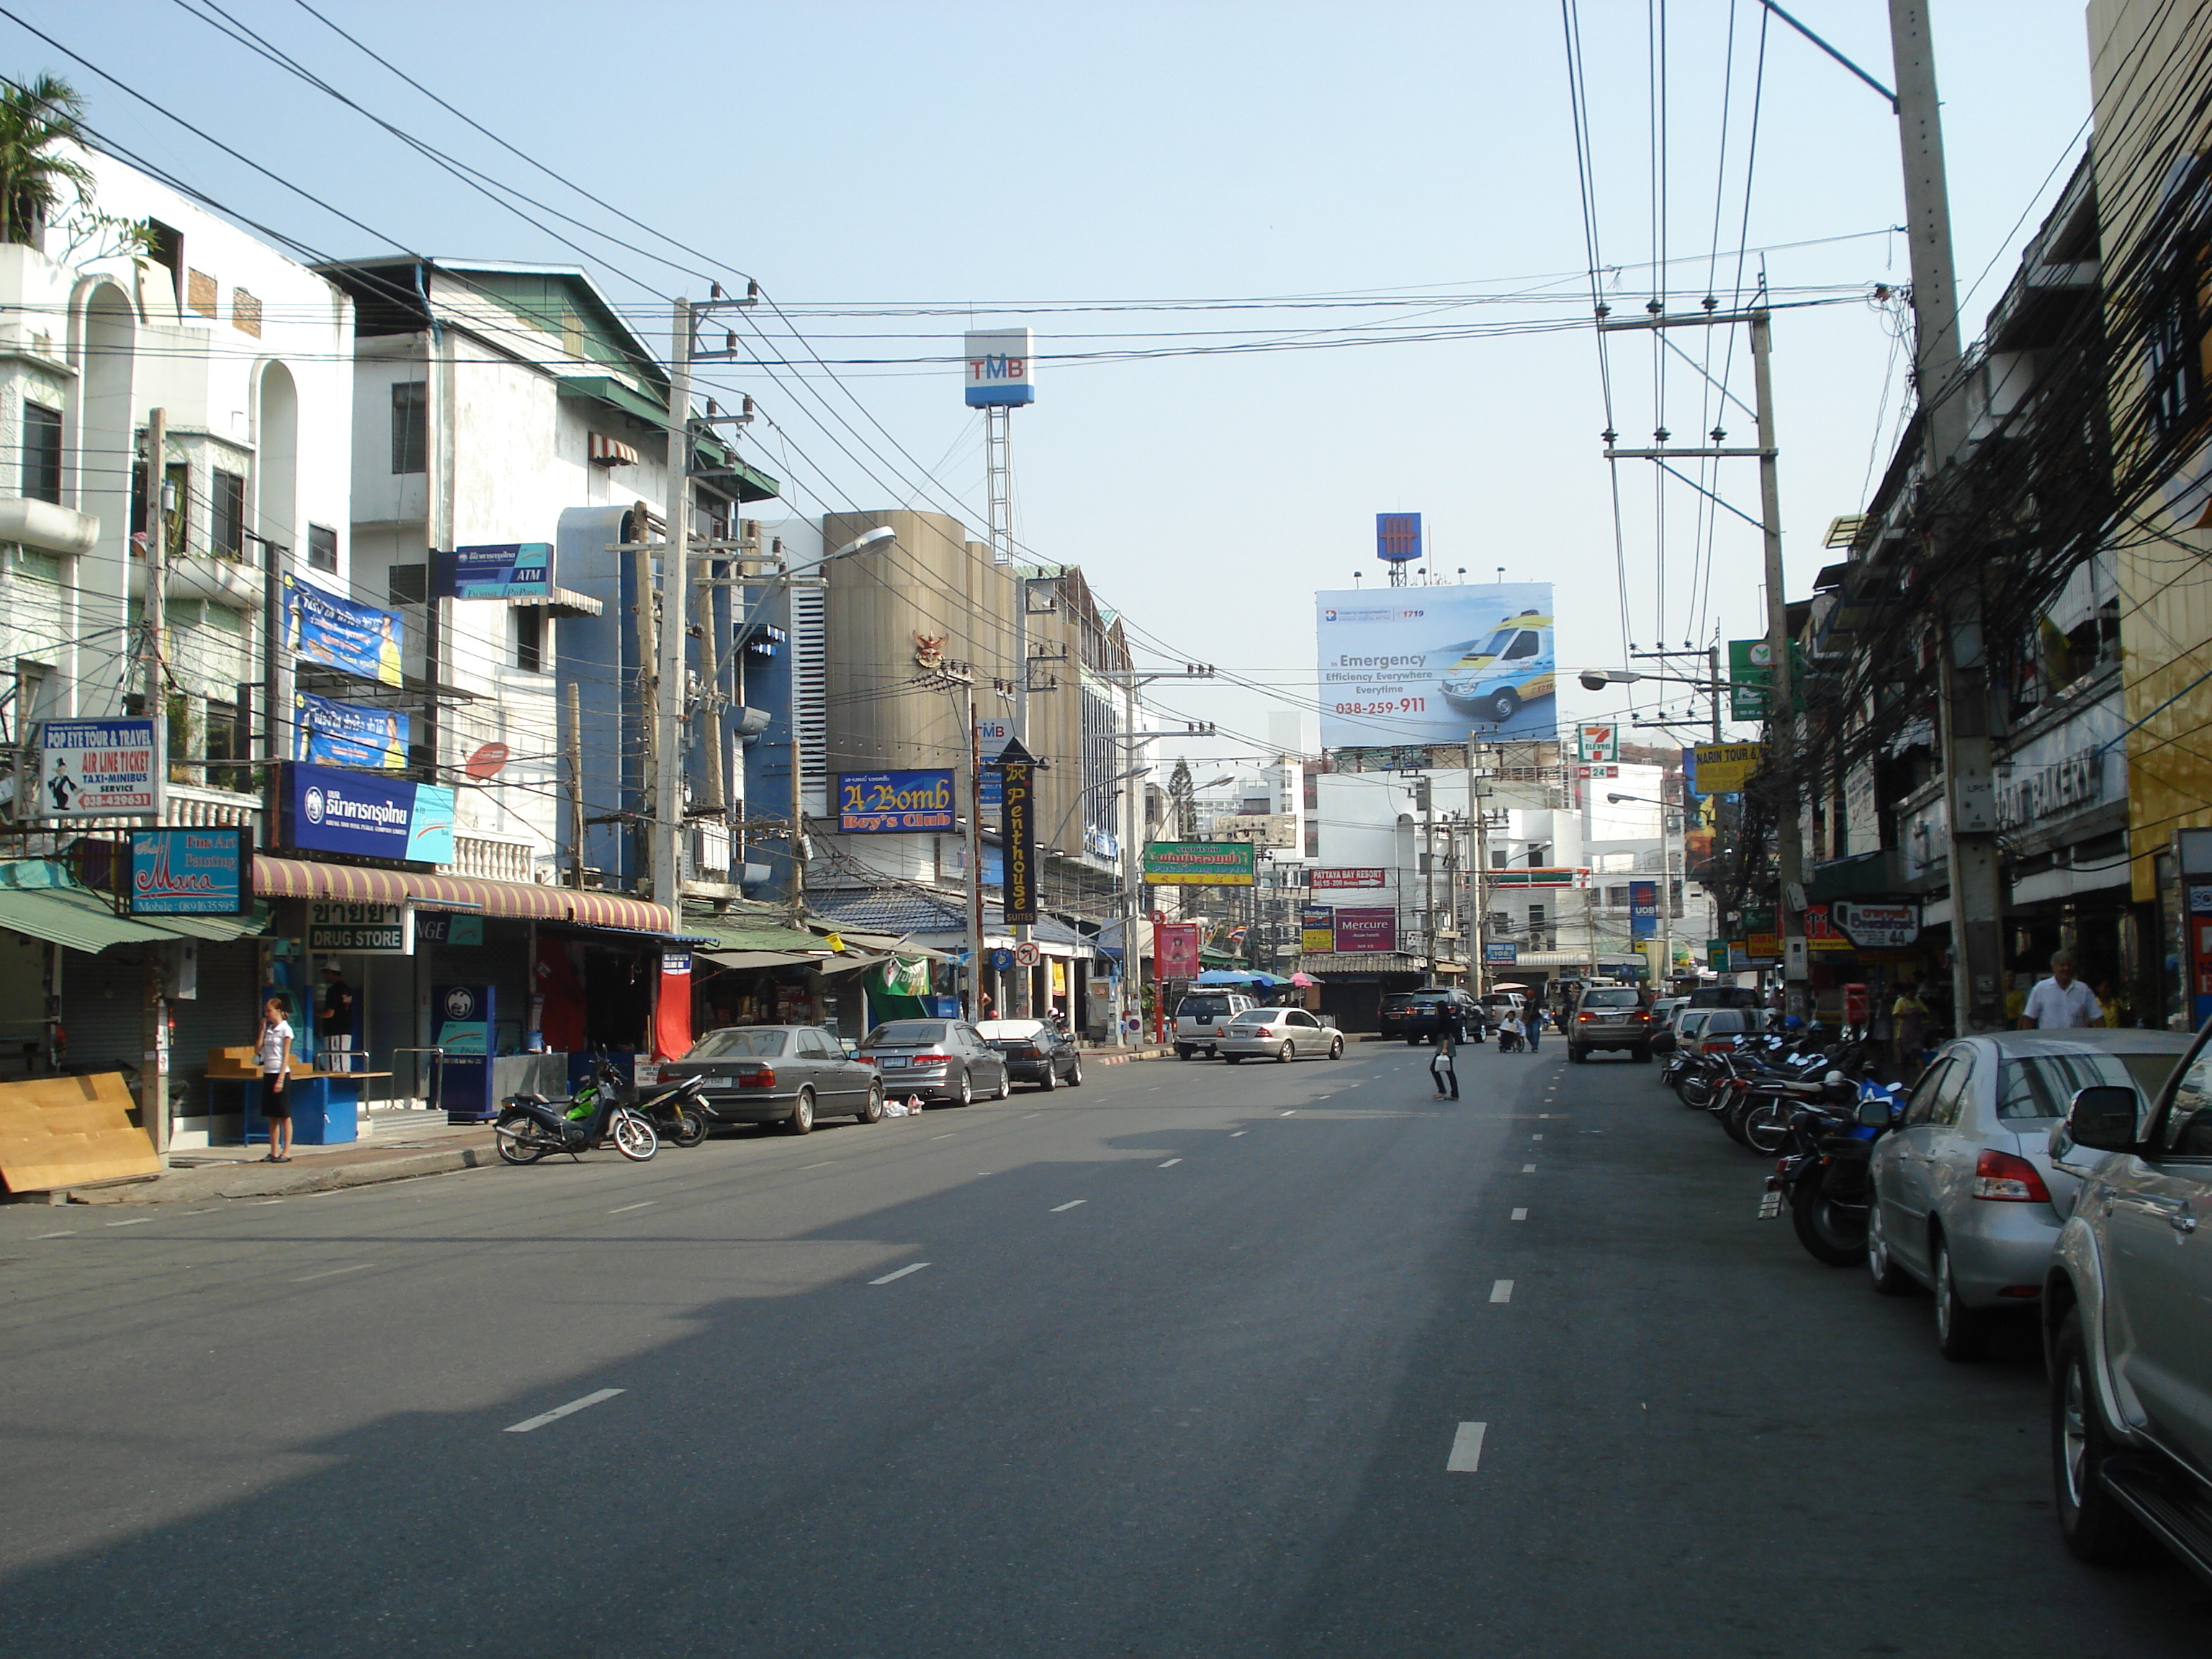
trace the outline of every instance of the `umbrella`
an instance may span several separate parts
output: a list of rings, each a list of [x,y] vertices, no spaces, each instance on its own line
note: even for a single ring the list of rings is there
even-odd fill
[[[1321,981],[1303,972],[1292,974],[1289,981],[1291,986],[1303,988],[1314,987]]]
[[[1249,971],[1215,969],[1203,971],[1193,983],[1200,986],[1248,986],[1254,983],[1258,976]]]
[[[1527,991],[1529,988],[1524,983],[1507,981],[1493,983],[1492,989],[1500,991]]]

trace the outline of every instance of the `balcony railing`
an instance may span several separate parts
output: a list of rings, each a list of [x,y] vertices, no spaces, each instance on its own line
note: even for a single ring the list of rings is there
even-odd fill
[[[250,839],[259,843],[263,799],[257,794],[172,782],[167,785],[161,824],[173,827],[243,827],[253,832]],[[121,817],[48,821],[35,827],[72,834],[119,832],[144,826],[141,817]]]
[[[473,878],[528,883],[536,880],[537,843],[526,838],[501,837],[456,832],[455,859],[453,864],[437,866],[440,874]]]

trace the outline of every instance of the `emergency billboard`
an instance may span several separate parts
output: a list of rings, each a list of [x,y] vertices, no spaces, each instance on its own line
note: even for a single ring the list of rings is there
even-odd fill
[[[1547,582],[1330,590],[1316,593],[1316,642],[1322,702],[1321,741],[1328,748],[1466,741],[1471,727],[1484,727],[1498,736],[1552,737],[1556,728],[1553,589]]]

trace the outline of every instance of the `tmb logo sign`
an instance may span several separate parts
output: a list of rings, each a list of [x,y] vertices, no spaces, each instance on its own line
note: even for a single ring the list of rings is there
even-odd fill
[[[1035,401],[1032,331],[1018,329],[969,331],[964,337],[964,401],[970,407],[1020,406]]]

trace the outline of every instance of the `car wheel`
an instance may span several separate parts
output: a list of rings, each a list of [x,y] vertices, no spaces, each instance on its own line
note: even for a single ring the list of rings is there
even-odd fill
[[[1897,1263],[1889,1249],[1878,1188],[1869,1176],[1867,1194],[1868,1211],[1865,1257],[1872,1286],[1878,1294],[1894,1297],[1907,1295],[1914,1287],[1914,1281]]]
[[[787,1132],[794,1135],[805,1135],[810,1133],[814,1125],[816,1097],[811,1087],[802,1086],[798,1092],[786,1122]]]
[[[964,1109],[972,1103],[974,1097],[971,1076],[963,1067],[960,1080],[959,1087],[952,1103],[957,1107]]]
[[[863,1109],[856,1116],[856,1121],[866,1124],[878,1124],[883,1120],[884,1099],[881,1083],[872,1083]]]
[[[1079,1055],[1072,1063],[1066,1080],[1069,1087],[1080,1087],[1083,1082],[1083,1073]]]
[[[1959,1296],[1952,1268],[1951,1251],[1947,1240],[1939,1235],[1933,1251],[1933,1272],[1939,1353],[1947,1359],[1965,1364],[1984,1358],[1989,1349],[1992,1318],[1989,1310],[1968,1309]]]
[[[1652,1051],[1648,1044],[1634,1046],[1630,1050],[1632,1060],[1641,1063],[1649,1063],[1652,1057]]]
[[[1276,1054],[1276,1059],[1279,1063],[1289,1064],[1295,1057],[1295,1048],[1293,1042],[1286,1040],[1279,1047]]]
[[[1049,1061],[1044,1073],[1036,1086],[1039,1091],[1050,1092],[1057,1087],[1057,1077]]]
[[[1344,1051],[1344,1044],[1340,1037],[1333,1039],[1328,1056],[1330,1060],[1340,1059]]]
[[[1177,1046],[1175,1052],[1178,1061],[1191,1061],[1194,1052],[1192,1048],[1185,1046]]]
[[[2059,1329],[2052,1352],[2051,1444],[2057,1510],[2064,1542],[2078,1558],[2098,1565],[2117,1565],[2142,1559],[2149,1544],[2141,1526],[2102,1483],[2101,1468],[2112,1448],[2090,1376],[2079,1307],[2069,1311]]]
[[[1406,1040],[1406,1046],[1419,1047],[1424,1046],[1424,1039],[1417,1036],[1408,1036]]]
[[[1568,1048],[1568,1057],[1572,1063],[1585,1063],[1587,1059],[1587,1052],[1578,1046],[1571,1044]]]
[[[1489,701],[1492,719],[1498,723],[1503,724],[1511,720],[1521,706],[1521,700],[1516,692],[1508,687],[1496,693]]]
[[[1011,1097],[1012,1083],[1010,1068],[1002,1064],[1000,1080],[994,1098],[1002,1102]]]
[[[1232,1066],[1241,1063],[1243,1057],[1242,1054],[1225,1054],[1222,1056],[1225,1063]]]

